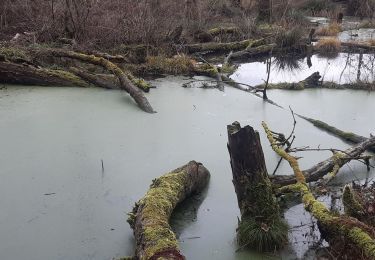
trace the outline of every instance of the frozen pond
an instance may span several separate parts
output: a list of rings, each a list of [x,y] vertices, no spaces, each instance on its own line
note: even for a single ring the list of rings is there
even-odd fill
[[[271,72],[270,77],[270,82],[274,83],[287,82],[297,82],[303,80],[315,72],[318,71],[325,81],[331,81],[339,83],[348,83],[355,82],[358,78],[363,81],[368,82],[373,82],[375,78],[375,54],[356,54],[340,53],[337,57],[333,58],[321,57],[318,55],[313,55],[311,58],[311,66],[308,65],[308,59],[306,58],[298,60],[294,59],[288,59],[272,58]],[[254,62],[248,63],[240,64],[236,72],[230,77],[238,82],[253,85],[263,84],[267,77],[266,62]]]
[[[126,213],[130,211],[135,201],[142,197],[153,179],[193,159],[200,161],[210,170],[212,176],[205,200],[201,204],[195,217],[182,212],[184,223],[180,223],[178,232],[182,250],[188,259],[216,259],[220,260],[243,259],[264,259],[264,256],[252,253],[236,253],[235,232],[239,212],[232,182],[227,143],[226,125],[238,120],[242,125],[250,124],[260,131],[269,173],[271,174],[279,158],[271,150],[261,129],[261,121],[265,120],[274,131],[290,132],[292,121],[290,113],[271,105],[252,95],[230,88],[224,91],[181,88],[183,78],[170,77],[154,81],[158,88],[147,96],[158,114],[148,114],[141,111],[125,93],[100,89],[23,87],[4,86],[0,91],[0,206],[0,259],[15,260],[21,259],[38,260],[51,259],[104,260],[134,254],[134,244],[132,231],[126,222]],[[353,131],[366,136],[375,129],[375,109],[374,94],[362,91],[320,90],[299,91],[269,91],[269,97],[283,105],[291,105],[296,112],[323,120],[345,130]],[[298,120],[295,146],[347,148],[347,144],[302,120]],[[363,179],[366,175],[365,167],[357,163],[343,169],[337,182],[345,182],[353,179]],[[302,258],[308,244],[299,237],[283,254],[285,259]],[[300,160],[302,168],[306,168],[328,157],[329,152],[303,154],[304,158]],[[287,212],[291,225],[300,225],[302,208],[297,206]],[[249,73],[236,79],[254,84],[262,79],[262,74],[254,75]],[[286,174],[292,173],[284,162],[278,172]],[[105,166],[102,173],[101,160]]]

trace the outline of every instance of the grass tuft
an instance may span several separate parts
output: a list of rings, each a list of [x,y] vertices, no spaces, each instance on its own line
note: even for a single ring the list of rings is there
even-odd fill
[[[316,35],[321,36],[337,36],[342,30],[342,29],[341,25],[335,22],[333,23],[332,23],[327,26],[322,27],[320,28],[316,31]]]
[[[288,239],[288,225],[280,218],[275,219],[272,225],[269,226],[263,223],[259,222],[252,218],[244,220],[240,222],[237,232],[238,241],[241,248],[249,248],[254,249],[260,252],[268,252],[280,249],[287,243]]]
[[[300,27],[295,27],[289,30],[279,30],[281,31],[277,33],[276,38],[276,42],[278,46],[279,47],[284,48],[288,48],[296,46],[299,43],[303,36],[303,32]]]
[[[317,48],[320,53],[337,53],[339,52],[341,47],[341,42],[336,38],[330,37],[328,38],[320,39],[316,45]]]

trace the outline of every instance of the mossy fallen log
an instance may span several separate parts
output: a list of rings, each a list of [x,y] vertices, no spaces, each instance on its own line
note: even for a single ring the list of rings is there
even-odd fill
[[[259,56],[266,56],[271,54],[276,48],[276,44],[272,43],[270,44],[266,44],[258,46],[250,45],[250,44],[245,48],[242,50],[233,53],[230,58],[232,60],[236,60],[247,59]]]
[[[346,216],[339,216],[333,213],[320,201],[316,200],[309,188],[305,177],[299,166],[297,159],[289,154],[282,148],[277,143],[271,131],[264,121],[262,124],[272,148],[275,152],[289,163],[294,173],[296,183],[285,187],[284,189],[287,190],[300,193],[306,210],[310,212],[318,221],[318,225],[322,235],[328,242],[335,243],[339,240],[346,240],[368,259],[375,259],[375,230],[371,227],[362,222],[354,218]]]
[[[333,155],[333,156],[319,163],[308,169],[303,171],[304,177],[306,180],[306,182],[312,182],[317,181],[330,172],[332,172],[334,168],[337,164],[341,167],[352,160],[353,158],[357,158],[370,147],[373,147],[375,144],[375,137],[372,137],[340,153],[341,154],[340,158],[337,158],[337,155]],[[296,183],[296,178],[292,175],[279,175],[277,176],[272,176],[271,179],[274,184],[283,186],[291,184]]]
[[[308,88],[317,88],[321,86],[320,77],[321,79],[319,72],[314,72],[309,76],[305,79],[301,81],[293,83],[269,83],[268,85],[268,89],[279,89],[298,90],[302,90]],[[264,89],[264,84],[259,85],[255,86],[258,89]]]
[[[7,62],[0,62],[0,83],[11,84],[31,85],[44,86],[55,86],[90,87],[90,84],[89,84],[81,78],[70,72],[64,70],[40,68],[32,66],[25,64],[19,64],[11,62],[5,61]]]
[[[302,90],[310,88],[317,88],[338,89],[346,89],[369,90],[375,90],[375,84],[371,83],[361,82],[356,82],[340,84],[334,82],[320,81],[321,76],[319,72],[313,72],[310,76],[303,80],[298,82],[292,82],[270,83],[268,85],[268,89],[273,89],[296,90]],[[258,89],[263,89],[265,84],[262,84],[255,86]]]
[[[207,33],[214,37],[219,35],[226,34],[240,34],[240,31],[238,27],[215,27],[217,28],[213,28],[207,31]]]
[[[210,175],[208,170],[202,164],[192,161],[186,165],[162,176],[154,180],[147,193],[142,199],[138,201],[129,216],[128,222],[133,229],[136,242],[136,258],[140,260],[154,260],[158,259],[179,260],[186,258],[180,252],[177,239],[169,224],[169,219],[176,205],[195,193],[201,192],[207,186]]]
[[[213,53],[214,52],[226,52],[244,49],[251,44],[255,40],[245,40],[237,42],[222,43],[212,42],[195,44],[191,44],[185,45],[185,47],[188,53],[207,52]]]
[[[341,46],[345,47],[352,51],[356,50],[357,49],[362,49],[373,52],[374,50],[375,52],[375,46],[369,44],[358,42],[341,42]]]
[[[55,57],[62,57],[69,58],[96,65],[100,66],[106,69],[118,77],[120,83],[121,89],[122,89],[128,92],[142,110],[149,113],[154,113],[154,111],[147,99],[142,92],[142,91],[137,88],[132,81],[134,80],[129,75],[131,74],[123,72],[118,66],[106,59],[101,57],[97,57],[93,55],[89,55],[81,53],[59,49],[47,49],[45,50],[40,50],[41,53]],[[144,83],[139,82],[140,85]]]
[[[229,151],[234,185],[241,214],[241,219],[237,231],[237,237],[240,248],[252,248],[261,251],[273,251],[281,248],[287,243],[288,237],[288,225],[282,220],[278,204],[273,194],[272,186],[268,176],[264,157],[262,147],[260,142],[259,133],[249,126],[242,128],[237,121],[232,124],[227,126],[228,138],[228,151]]]
[[[107,89],[120,89],[120,86],[118,80],[117,82],[115,78],[108,79],[110,78],[105,77],[101,77],[98,75],[90,73],[82,69],[74,68],[76,67],[72,67],[68,69],[74,74],[88,82],[89,82],[95,86],[96,86]]]
[[[314,119],[298,115],[302,118],[311,123],[316,127],[325,131],[335,136],[336,136],[345,141],[356,144],[363,142],[367,140],[367,138],[356,134],[351,132],[347,132],[339,129],[324,122],[319,120]],[[375,146],[371,146],[366,148],[368,149],[368,150],[375,153]]]

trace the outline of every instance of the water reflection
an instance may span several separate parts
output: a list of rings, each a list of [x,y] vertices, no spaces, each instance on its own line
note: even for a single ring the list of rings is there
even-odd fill
[[[369,83],[373,82],[375,78],[375,54],[340,53],[335,57],[324,57],[317,55],[300,59],[291,59],[288,57],[278,57],[272,58],[270,83],[291,82],[297,82],[303,80],[314,72],[318,71],[322,76],[324,81],[331,81],[342,84],[347,83],[352,83],[358,81]],[[253,62],[241,64],[235,73],[230,77],[236,81],[247,84],[254,85],[262,84],[267,77],[265,62]]]

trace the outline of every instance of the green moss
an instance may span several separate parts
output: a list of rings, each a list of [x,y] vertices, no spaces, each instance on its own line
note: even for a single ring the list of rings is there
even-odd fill
[[[263,121],[263,126],[273,149],[277,153],[282,157],[289,162],[295,174],[298,184],[287,186],[293,190],[299,189],[302,196],[302,200],[305,207],[319,222],[324,229],[328,230],[331,237],[336,237],[341,238],[346,236],[350,239],[351,243],[364,252],[366,256],[371,259],[375,259],[375,240],[367,232],[372,229],[368,227],[363,223],[351,218],[339,217],[329,211],[323,203],[316,200],[306,183],[305,179],[301,177],[302,172],[299,171],[298,163],[294,158],[284,151],[281,147],[277,146],[272,134],[267,125]],[[346,196],[345,200],[349,200],[351,205],[357,207],[358,203],[353,202],[354,197],[347,186],[344,196]],[[339,153],[335,155],[338,161],[343,155]]]
[[[9,47],[0,47],[0,56],[2,56],[6,59],[11,61],[19,59],[25,60],[29,60],[29,58],[25,51],[19,48]]]
[[[305,86],[303,82],[291,83],[283,82],[285,83],[281,83],[269,84],[268,87],[270,89],[278,89],[295,90],[301,90],[305,89]],[[263,83],[262,85],[256,86],[258,88],[264,88],[265,85]]]
[[[145,92],[149,92],[151,87],[151,84],[142,79],[134,77],[131,73],[126,73],[129,79],[134,85],[140,89]]]
[[[178,203],[185,191],[184,188],[187,178],[186,170],[182,169],[178,169],[176,172],[172,172],[155,179],[146,195],[137,203],[132,213],[129,214],[128,222],[134,227],[134,223],[138,208],[142,208],[142,218],[148,220],[145,224],[143,232],[144,240],[147,245],[145,253],[145,259],[148,259],[159,252],[166,249],[178,249],[178,243],[175,235],[172,231],[168,222],[173,210]]]
[[[61,70],[42,69],[41,68],[40,72],[47,74],[47,75],[63,79],[64,80],[70,81],[72,86],[89,87],[91,86],[79,77],[67,71]]]
[[[363,215],[364,211],[363,207],[357,199],[355,192],[352,189],[349,185],[346,185],[343,192],[343,196],[342,199],[344,207],[345,213],[350,216],[357,217],[359,217]]]
[[[364,140],[366,138],[357,135],[351,132],[346,132],[336,128],[322,121],[313,119],[311,118],[303,117],[303,118],[311,123],[315,126],[328,132],[336,136],[337,136],[346,141],[349,141],[354,143],[358,143]]]
[[[239,33],[239,29],[236,27],[216,27],[218,28],[213,28],[207,31],[207,33],[212,34],[210,35],[215,36],[221,34],[228,34]]]
[[[351,228],[348,232],[348,236],[352,241],[356,241],[357,246],[363,250],[366,256],[367,256],[371,259],[375,259],[375,246],[374,239],[372,238],[360,228],[354,227],[355,228]]]
[[[237,42],[219,43],[213,42],[198,44],[192,44],[187,46],[188,49],[190,53],[197,52],[204,52],[208,51],[215,52],[228,52],[232,50],[234,51],[237,50],[242,50],[248,47],[253,41],[254,40],[244,40],[242,41]]]

